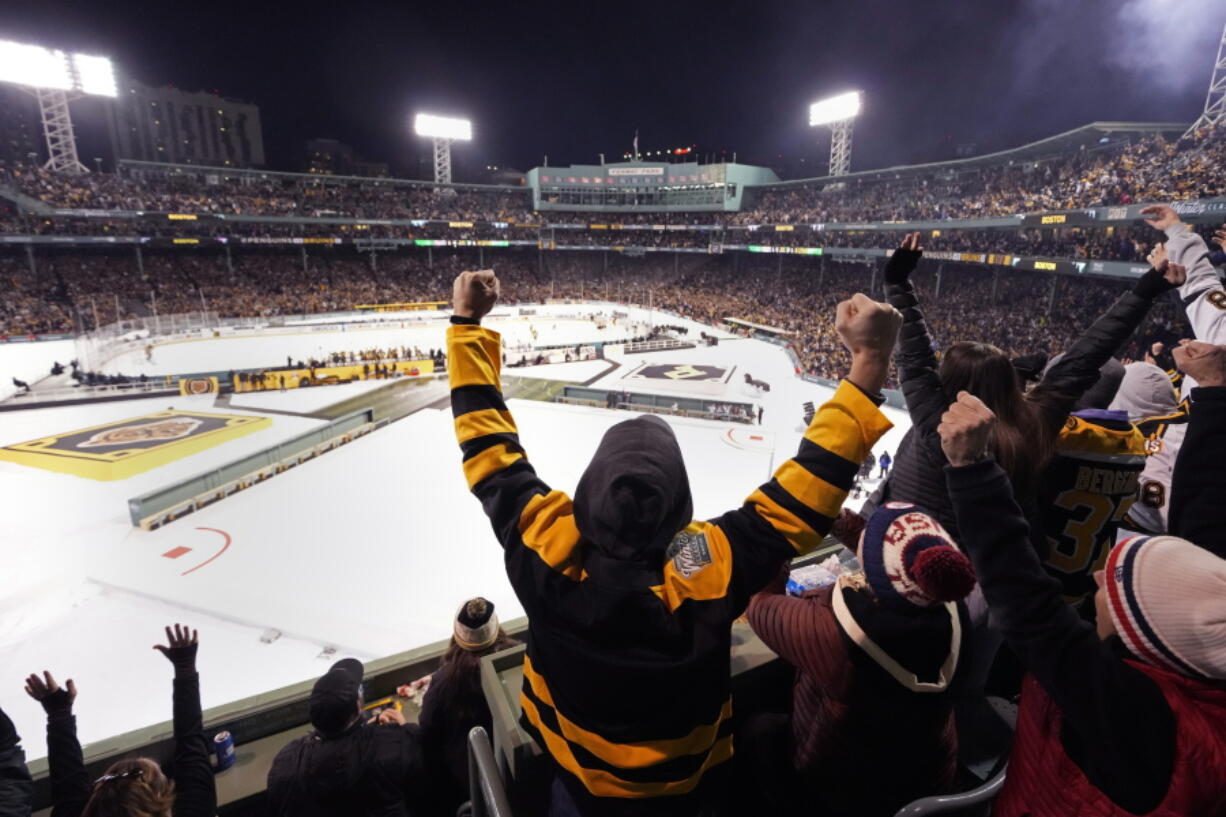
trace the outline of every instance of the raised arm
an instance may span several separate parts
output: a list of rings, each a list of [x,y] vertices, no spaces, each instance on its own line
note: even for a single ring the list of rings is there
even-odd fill
[[[66,682],[66,688],[61,688],[49,672],[44,670],[43,676],[32,674],[26,678],[26,692],[41,704],[47,715],[47,744],[52,800],[52,817],[79,817],[90,797],[91,784],[86,771],[82,750],[76,732],[76,724],[72,709],[77,693],[74,681],[70,679]]]
[[[947,483],[961,534],[960,543],[969,554],[994,621],[1018,657],[1060,709],[1065,726],[1074,730],[1076,761],[1093,784],[1129,811],[1143,815],[1157,806],[1168,787],[1174,753],[1174,720],[1160,689],[1149,678],[1114,655],[1092,626],[1063,601],[1059,583],[1045,572],[1029,542],[1027,524],[1014,498],[1008,477],[987,453],[994,416],[980,400],[963,391],[944,417],[939,432],[948,461]]]
[[[480,326],[480,320],[491,310],[498,297],[499,283],[493,271],[463,272],[455,280],[452,323],[447,332],[447,356],[455,430],[463,457],[463,470],[469,488],[480,501],[504,550],[509,577],[526,611],[534,608],[545,583],[553,583],[560,576],[577,581],[581,574],[578,531],[570,498],[562,492],[552,490],[537,476],[520,443],[516,425],[500,392],[501,340],[499,333]]]
[[[1226,346],[1194,341],[1177,347],[1174,352],[1177,365],[1200,385],[1191,391],[1192,404],[1186,435],[1177,455],[1172,478],[1169,531],[1226,559],[1226,530],[1221,523],[1221,467],[1226,458]]]
[[[923,433],[934,432],[947,402],[937,374],[938,364],[926,323],[915,292],[909,277],[921,258],[920,233],[906,234],[900,247],[893,252],[886,264],[884,274],[886,300],[901,313],[903,318],[895,360],[902,388],[912,422]]]
[[[795,457],[778,468],[773,477],[750,495],[742,507],[713,520],[721,548],[725,539],[731,555],[728,598],[738,615],[750,597],[775,576],[783,561],[817,548],[839,514],[861,462],[878,439],[893,426],[878,407],[901,317],[894,308],[858,294],[839,304],[836,328],[852,355],[851,373],[827,402],[820,407],[806,431]]]
[[[1045,426],[1050,433],[1058,430],[1084,393],[1098,381],[1100,368],[1114,355],[1145,318],[1155,298],[1174,289],[1185,280],[1184,267],[1169,263],[1164,255],[1157,251],[1150,256],[1151,268],[1136,283],[1132,291],[1124,294],[1078,338],[1064,356],[1046,372],[1028,396],[1042,410]]]
[[[1209,248],[1203,238],[1181,220],[1173,208],[1165,205],[1153,205],[1142,210],[1150,226],[1163,232],[1167,239],[1163,249],[1171,263],[1183,266],[1186,270],[1186,280],[1179,286],[1179,297],[1196,339],[1215,344],[1226,344],[1226,289],[1212,264]],[[1215,234],[1214,242],[1226,249],[1226,227]]]
[[[168,646],[154,645],[174,666],[173,727],[175,744],[171,772],[177,790],[173,814],[177,817],[213,817],[216,812],[216,792],[209,754],[209,748],[204,736],[198,673],[196,669],[196,657],[198,646],[197,632],[177,624],[165,628]]]

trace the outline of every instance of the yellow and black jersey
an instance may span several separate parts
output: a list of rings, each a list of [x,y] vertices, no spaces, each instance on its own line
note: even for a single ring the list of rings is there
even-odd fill
[[[1126,514],[1123,525],[1130,530],[1153,534],[1167,533],[1172,481],[1176,457],[1185,435],[1189,418],[1185,401],[1171,414],[1139,420],[1136,424],[1145,439],[1146,460],[1139,479],[1137,500]]]
[[[1093,572],[1101,568],[1114,542],[1121,522],[1136,499],[1139,477],[1145,463],[1145,436],[1120,412],[1103,412],[1091,410],[1071,415],[1059,434],[1055,458],[1044,472],[1040,487],[1041,508],[1047,548],[1044,564],[1048,572],[1060,581],[1066,598],[1076,605],[1095,591]]]
[[[448,360],[455,427],[468,485],[482,504],[503,547],[507,573],[530,621],[522,694],[522,723],[553,761],[572,795],[605,813],[610,809],[644,814],[645,798],[698,796],[706,774],[733,755],[729,663],[731,622],[743,612],[751,595],[767,584],[786,560],[817,547],[838,514],[862,459],[891,424],[873,401],[852,384],[844,382],[811,421],[796,457],[786,463],[740,507],[714,520],[693,522],[677,533],[655,564],[615,563],[581,536],[572,499],[542,482],[529,463],[500,390],[500,335],[481,326],[456,324],[448,330]]]

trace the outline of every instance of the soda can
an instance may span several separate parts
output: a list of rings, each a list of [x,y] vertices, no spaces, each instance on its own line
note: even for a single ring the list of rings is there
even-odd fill
[[[235,763],[236,755],[233,737],[230,731],[221,731],[214,736],[213,743],[216,760],[215,767],[217,771],[225,770]]]

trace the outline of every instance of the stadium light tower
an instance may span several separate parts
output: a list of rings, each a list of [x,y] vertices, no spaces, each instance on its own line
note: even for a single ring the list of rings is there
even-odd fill
[[[861,107],[861,92],[852,91],[822,100],[810,106],[810,126],[828,126],[832,132],[829,174],[832,176],[841,176],[849,173],[853,125]]]
[[[464,119],[452,118],[420,113],[415,116],[414,128],[417,135],[433,139],[434,170],[434,181],[439,184],[450,184],[452,180],[450,147],[453,141],[470,141],[472,137],[471,121]]]
[[[44,167],[52,171],[67,173],[89,173],[88,169],[79,160],[69,105],[71,100],[88,95],[117,97],[117,90],[112,65],[109,58],[78,54],[67,54],[60,50],[0,40],[0,81],[18,85],[37,98],[49,157]]]
[[[1201,127],[1220,125],[1226,124],[1226,27],[1224,27],[1220,41],[1203,112],[1184,135],[1188,136]]]

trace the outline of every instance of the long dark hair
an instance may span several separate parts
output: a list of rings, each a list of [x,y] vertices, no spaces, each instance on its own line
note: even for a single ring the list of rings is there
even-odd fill
[[[445,692],[450,699],[449,710],[453,719],[462,722],[475,719],[479,714],[475,702],[483,700],[480,677],[480,660],[484,656],[519,645],[519,641],[509,636],[500,626],[498,634],[493,644],[480,650],[471,651],[461,647],[453,636],[447,649],[441,658],[439,670],[451,665],[450,677],[455,687]]]
[[[964,341],[952,344],[944,354],[939,367],[938,375],[946,396],[951,402],[963,390],[979,398],[997,417],[992,443],[995,458],[1010,477],[1018,496],[1032,495],[1037,488],[1038,473],[1049,459],[1052,441],[1048,439],[1035,407],[1026,397],[1010,359],[1003,351],[991,344]]]
[[[166,777],[157,763],[149,758],[139,757],[116,761],[94,785],[89,799],[82,812],[82,817],[170,817],[175,799],[175,784]]]

